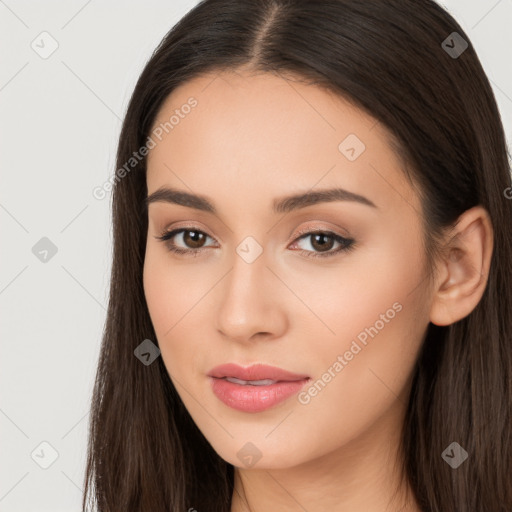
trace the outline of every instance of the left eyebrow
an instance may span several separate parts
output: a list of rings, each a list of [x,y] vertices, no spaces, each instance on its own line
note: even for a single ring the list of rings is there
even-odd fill
[[[273,202],[273,211],[276,213],[284,213],[300,209],[320,203],[339,201],[348,201],[360,203],[375,208],[379,209],[371,200],[363,196],[341,188],[334,188],[332,189],[324,189],[311,192],[300,193],[276,199]],[[159,188],[145,199],[145,203],[146,207],[155,202],[166,202],[205,211],[217,215],[217,210],[212,201],[207,197],[164,186]]]
[[[335,188],[331,189],[324,189],[311,192],[301,193],[274,200],[273,205],[274,212],[279,213],[284,213],[303,208],[320,203],[326,202],[343,201],[351,201],[366,205],[375,208],[379,208],[370,200],[363,196],[341,188]]]

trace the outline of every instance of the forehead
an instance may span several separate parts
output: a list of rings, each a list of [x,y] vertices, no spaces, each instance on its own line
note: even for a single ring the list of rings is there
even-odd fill
[[[414,195],[400,168],[402,164],[390,145],[389,132],[372,117],[341,96],[316,86],[306,84],[290,76],[286,79],[269,73],[255,75],[236,72],[219,72],[199,76],[181,85],[171,93],[160,108],[152,128],[155,147],[149,151],[147,179],[149,193],[164,185],[182,186],[207,195],[218,194],[221,201],[236,189],[241,202],[257,191],[277,196],[316,187],[341,186],[356,193],[361,193],[381,204],[407,196],[407,201],[415,201]]]
[[[207,131],[208,138],[202,141],[217,143],[221,140],[233,140],[239,143],[250,140],[254,146],[257,142],[272,143],[276,145],[289,144],[307,137],[311,138],[311,146],[323,141],[325,145],[335,146],[344,133],[354,133],[362,139],[369,139],[370,132],[377,128],[371,138],[374,144],[379,137],[386,137],[387,133],[378,126],[375,119],[353,105],[346,99],[323,88],[303,83],[301,78],[286,78],[269,73],[250,74],[246,72],[224,71],[199,76],[179,86],[164,101],[153,124],[153,129],[166,125],[175,114],[167,131],[172,132],[177,144],[180,133],[184,136],[190,135],[189,128],[195,132]],[[194,99],[197,105],[190,109],[188,105]],[[215,130],[210,124],[215,118]]]

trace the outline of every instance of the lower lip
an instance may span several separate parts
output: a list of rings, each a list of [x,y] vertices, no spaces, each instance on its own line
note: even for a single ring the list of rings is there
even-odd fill
[[[223,379],[210,377],[210,381],[214,394],[226,405],[234,409],[245,412],[260,412],[270,408],[299,392],[302,387],[307,383],[309,379],[304,379],[296,381],[277,382],[273,384],[261,386],[236,384]]]

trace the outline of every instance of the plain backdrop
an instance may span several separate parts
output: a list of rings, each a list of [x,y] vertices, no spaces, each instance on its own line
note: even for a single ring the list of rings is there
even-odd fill
[[[128,100],[143,66],[164,35],[196,2],[191,0],[111,1],[85,0],[32,2],[20,0],[0,0],[0,103],[1,177],[0,200],[1,246],[0,284],[1,330],[0,376],[0,512],[67,512],[80,510],[86,450],[88,411],[106,311],[112,246],[110,207],[110,192],[102,201],[94,198],[91,190],[104,183],[115,170],[116,145]],[[512,0],[447,0],[442,3],[466,31],[479,56],[495,92],[510,146],[512,131]]]

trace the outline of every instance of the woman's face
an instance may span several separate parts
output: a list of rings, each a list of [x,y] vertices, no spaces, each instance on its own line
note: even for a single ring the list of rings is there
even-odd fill
[[[145,295],[163,360],[171,379],[192,418],[219,455],[236,467],[289,468],[336,451],[371,444],[382,447],[398,435],[414,364],[429,321],[431,294],[425,274],[419,196],[406,180],[381,124],[340,98],[321,89],[267,74],[255,76],[221,73],[194,79],[174,91],[164,104],[154,124],[147,173],[148,196],[167,188],[175,192],[157,196],[148,206],[148,233],[144,269]],[[268,365],[293,374],[287,375],[260,367],[260,374],[242,371],[254,365]],[[179,230],[166,241],[155,238],[173,230]],[[241,369],[214,368],[227,364],[238,365]],[[171,252],[172,246],[186,253]],[[347,191],[325,193],[338,188]]]

